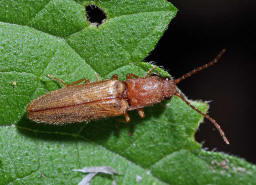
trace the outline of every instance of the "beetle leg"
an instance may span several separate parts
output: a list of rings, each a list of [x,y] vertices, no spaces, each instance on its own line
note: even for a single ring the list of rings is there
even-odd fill
[[[84,81],[85,84],[91,83],[90,82],[88,79],[84,78],[81,79],[73,82],[71,82],[71,83],[66,85],[68,88],[68,86],[72,86],[80,83]]]
[[[127,74],[126,75],[126,79],[138,78],[138,76],[134,74],[130,73],[129,73]]]
[[[65,87],[69,86],[64,82],[64,81],[49,74],[48,73],[47,77],[52,80],[55,81],[59,82],[60,83]]]
[[[141,118],[144,118],[145,117],[145,113],[144,113],[143,109],[139,108],[138,110],[137,108],[138,113]]]
[[[110,78],[113,80],[118,80],[118,76],[119,75],[115,74]]]
[[[124,112],[124,114],[125,120],[121,119],[117,119],[118,123],[119,122],[125,123],[130,122],[130,118],[127,112]]]
[[[157,66],[154,65],[151,69],[148,70],[144,76],[144,78],[149,77],[150,76],[152,72]]]
[[[125,121],[128,122],[130,122],[130,118],[127,112],[124,112]]]
[[[85,84],[88,84],[89,82],[89,80],[85,78],[75,81],[69,84],[67,84],[61,79],[55,77],[49,74],[46,76],[52,80],[56,81],[60,83],[65,87],[71,86],[81,83],[83,81],[85,81]]]

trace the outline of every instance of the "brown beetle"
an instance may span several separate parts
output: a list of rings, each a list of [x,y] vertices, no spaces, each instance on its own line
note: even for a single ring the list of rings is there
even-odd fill
[[[29,119],[41,123],[48,123],[52,124],[63,123],[84,122],[101,118],[107,117],[124,115],[126,122],[131,121],[126,111],[133,110],[137,110],[141,118],[145,117],[142,108],[160,102],[165,99],[168,99],[175,95],[179,97],[188,105],[215,125],[223,139],[228,145],[229,143],[224,133],[216,121],[208,115],[202,112],[189,103],[187,99],[177,91],[176,86],[180,81],[216,63],[226,50],[223,49],[216,58],[207,64],[197,68],[177,79],[172,80],[168,77],[152,76],[150,70],[142,79],[133,74],[126,74],[126,81],[119,81],[117,75],[115,75],[109,80],[99,81],[90,83],[88,80],[84,79],[79,80],[67,85],[61,80],[48,75],[48,77],[59,82],[64,85],[64,88],[50,92],[32,101],[26,108]],[[85,84],[75,85],[83,81],[85,81]]]

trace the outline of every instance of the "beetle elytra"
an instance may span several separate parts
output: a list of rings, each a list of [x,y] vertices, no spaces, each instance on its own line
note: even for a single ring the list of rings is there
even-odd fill
[[[64,85],[64,88],[50,92],[32,101],[26,108],[27,112],[28,118],[36,122],[53,124],[64,123],[84,122],[102,118],[124,115],[126,122],[131,121],[127,111],[133,110],[137,110],[140,117],[144,117],[143,107],[149,106],[160,102],[165,99],[168,99],[175,95],[179,97],[189,106],[210,121],[217,129],[225,142],[229,145],[229,142],[219,125],[213,118],[197,109],[181,94],[177,90],[176,85],[181,81],[200,71],[209,67],[218,61],[225,51],[224,48],[217,56],[217,57],[208,63],[189,72],[179,78],[173,80],[168,77],[161,77],[156,75],[152,75],[148,72],[144,77],[140,78],[133,74],[127,74],[125,81],[119,81],[117,75],[114,75],[111,79],[107,80],[93,82],[83,79],[73,82],[68,85],[61,80],[48,75],[48,77],[59,82]],[[78,84],[84,81],[86,82],[83,84]]]

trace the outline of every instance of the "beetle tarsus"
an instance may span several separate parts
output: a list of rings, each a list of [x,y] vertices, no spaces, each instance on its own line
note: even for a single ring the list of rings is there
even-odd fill
[[[63,80],[53,76],[49,74],[48,73],[47,77],[52,80],[60,83],[65,87],[69,86],[63,81]]]

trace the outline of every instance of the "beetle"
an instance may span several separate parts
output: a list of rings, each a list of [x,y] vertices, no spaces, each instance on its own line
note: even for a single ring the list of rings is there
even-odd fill
[[[118,76],[114,74],[111,79],[100,81],[90,82],[86,79],[82,79],[71,83],[72,84],[65,84],[62,80],[49,75],[47,76],[51,79],[60,82],[64,87],[64,88],[53,91],[41,96],[30,103],[26,109],[28,118],[38,123],[61,124],[67,123],[82,122],[108,117],[124,115],[126,123],[130,121],[130,118],[127,111],[133,110],[137,110],[140,117],[145,118],[143,108],[160,102],[165,99],[169,99],[174,95],[179,97],[189,106],[214,124],[225,142],[229,145],[229,142],[224,133],[217,122],[208,115],[202,112],[192,105],[190,103],[177,89],[176,85],[181,81],[202,70],[205,69],[214,64],[218,61],[225,51],[224,48],[212,61],[185,74],[179,78],[173,80],[168,77],[162,77],[158,75],[151,75],[152,69],[147,72],[145,76],[140,78],[135,75],[130,73],[126,75],[126,80],[122,81],[118,80]],[[84,84],[78,84],[84,81]]]

